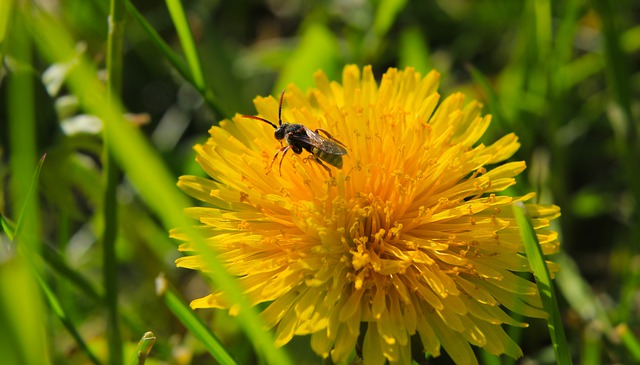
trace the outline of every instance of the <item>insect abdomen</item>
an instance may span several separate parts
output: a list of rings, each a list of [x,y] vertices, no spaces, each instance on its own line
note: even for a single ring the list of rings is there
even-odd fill
[[[318,149],[319,148],[313,148],[313,149],[312,153],[320,159],[333,166],[338,168],[342,168],[343,162],[342,155],[330,154]]]

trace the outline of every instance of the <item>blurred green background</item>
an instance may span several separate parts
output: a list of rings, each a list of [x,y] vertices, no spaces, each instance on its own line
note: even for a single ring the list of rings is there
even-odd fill
[[[174,186],[178,176],[186,174],[204,175],[194,160],[193,144],[205,141],[209,127],[236,113],[255,114],[252,101],[256,95],[276,95],[291,81],[303,89],[313,85],[313,73],[320,68],[333,80],[339,80],[344,64],[372,65],[378,80],[388,67],[413,67],[424,73],[434,68],[442,73],[441,95],[462,91],[470,99],[480,99],[494,120],[483,140],[488,143],[514,130],[523,144],[514,159],[527,161],[528,167],[512,193],[538,192],[539,202],[560,205],[563,214],[555,229],[560,232],[563,252],[555,258],[564,267],[556,281],[569,345],[576,364],[640,363],[640,349],[633,346],[640,333],[640,163],[639,124],[640,66],[640,2],[628,0],[422,1],[392,0],[304,1],[300,0],[236,1],[200,0],[180,2],[138,0],[125,4],[121,35],[114,43],[122,48],[121,58],[115,51],[115,75],[122,74],[121,100],[128,122],[114,128],[109,147],[115,159],[106,165],[117,168],[110,183],[102,175],[105,162],[100,119],[120,115],[96,98],[107,78],[109,1],[103,0],[4,1],[0,5],[0,55],[4,61],[0,77],[0,205],[4,233],[0,235],[0,357],[10,364],[85,364],[122,356],[128,364],[144,331],[153,331],[158,338],[147,363],[206,364],[214,361],[193,330],[186,328],[184,316],[173,312],[166,296],[157,297],[154,280],[162,272],[184,302],[208,293],[206,283],[199,274],[175,268],[174,260],[181,255],[166,231],[180,222],[182,195]],[[203,310],[197,313],[240,364],[262,363],[235,319],[219,311]],[[545,322],[532,320],[530,329],[513,332],[526,355],[522,363],[555,364]],[[285,348],[295,363],[319,363],[304,338],[295,340]],[[114,261],[104,247],[103,226],[117,225]],[[515,363],[478,352],[485,364]],[[449,364],[446,354],[428,363]],[[47,153],[41,171],[37,167],[38,158]],[[115,338],[105,328],[118,329]]]

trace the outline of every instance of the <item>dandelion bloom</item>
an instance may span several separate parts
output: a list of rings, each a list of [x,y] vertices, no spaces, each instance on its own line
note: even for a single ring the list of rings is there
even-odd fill
[[[186,213],[200,221],[209,243],[254,304],[269,302],[262,314],[267,325],[275,328],[277,345],[285,345],[296,335],[310,335],[311,347],[318,355],[343,364],[357,354],[365,364],[411,363],[412,354],[424,352],[437,357],[443,348],[457,364],[477,364],[471,345],[516,358],[523,355],[518,345],[507,336],[501,325],[527,326],[511,318],[505,309],[531,317],[546,317],[535,284],[514,273],[530,271],[511,206],[514,202],[530,200],[534,194],[517,197],[496,195],[516,183],[514,177],[525,169],[525,162],[500,163],[513,155],[519,147],[515,134],[509,134],[488,146],[476,143],[490,124],[490,116],[481,116],[481,104],[475,101],[464,104],[464,96],[458,92],[439,102],[437,71],[423,76],[409,68],[403,71],[388,69],[378,86],[370,67],[346,66],[341,83],[330,82],[322,71],[315,74],[316,87],[304,92],[290,85],[284,96],[282,120],[328,131],[348,149],[341,169],[329,166],[331,174],[311,159],[306,151],[285,155],[280,175],[276,166],[267,174],[274,153],[281,148],[270,125],[240,116],[211,128],[209,141],[196,147],[198,162],[213,180],[192,176],[180,177],[179,188],[209,206],[188,209]],[[529,204],[529,210],[545,255],[558,250],[557,233],[545,228],[559,215],[559,207]],[[254,102],[260,117],[278,123],[279,99],[257,97]],[[192,308],[230,308],[222,292],[216,291],[191,303]],[[179,267],[207,270],[196,252],[176,260]],[[183,243],[182,251],[194,251],[190,243]],[[174,238],[187,239],[180,231],[173,231]]]

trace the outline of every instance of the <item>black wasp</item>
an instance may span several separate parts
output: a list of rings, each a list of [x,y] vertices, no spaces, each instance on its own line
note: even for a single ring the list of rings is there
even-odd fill
[[[272,166],[278,156],[282,151],[282,156],[279,166],[280,176],[282,163],[287,152],[290,150],[299,155],[304,149],[312,155],[308,157],[317,163],[321,166],[331,175],[331,171],[322,161],[337,168],[342,168],[343,162],[342,156],[347,154],[345,146],[326,131],[322,129],[317,129],[313,131],[301,124],[291,124],[287,122],[282,123],[282,107],[285,90],[283,90],[280,96],[278,119],[279,123],[277,127],[273,122],[257,116],[243,115],[244,117],[261,121],[270,125],[276,130],[274,135],[277,140],[281,141],[285,138],[287,145],[278,150],[274,156],[271,163],[267,175],[271,170]],[[323,133],[326,137],[321,136],[319,133]]]

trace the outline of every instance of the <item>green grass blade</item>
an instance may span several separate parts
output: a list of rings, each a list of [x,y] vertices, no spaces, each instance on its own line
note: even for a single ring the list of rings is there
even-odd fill
[[[156,337],[153,332],[150,331],[145,333],[138,343],[136,356],[130,363],[130,365],[144,365],[154,344],[155,344]]]
[[[621,324],[617,326],[616,331],[620,337],[623,343],[627,349],[634,360],[633,363],[640,363],[640,341],[635,337],[633,333],[629,328],[627,324]]]
[[[0,3],[0,60],[2,60],[4,56],[4,49],[6,44],[6,40],[10,25],[11,17],[13,11],[14,1],[12,0],[5,0]]]
[[[507,120],[499,99],[495,91],[486,76],[471,64],[467,64],[466,68],[474,80],[486,94],[489,109],[492,115],[492,122],[496,124],[500,130],[507,130],[507,125],[511,124]]]
[[[92,283],[76,270],[70,267],[59,253],[48,245],[44,245],[42,255],[44,260],[57,274],[61,275],[64,280],[72,284],[79,289],[82,294],[87,296],[88,298],[97,303],[103,300],[102,294],[98,292]]]
[[[27,201],[34,199],[34,194],[37,189],[40,173],[42,169],[46,155],[45,153],[40,159],[34,171],[26,197]],[[14,237],[19,236],[21,231],[24,224],[25,216],[29,216],[26,211],[28,207],[26,205],[22,207],[18,220],[15,225],[15,228],[13,233]]]
[[[401,69],[408,67],[413,67],[424,75],[433,68],[427,40],[423,35],[419,27],[414,26],[403,30],[400,35],[399,48],[399,65]]]
[[[377,9],[373,25],[373,28],[379,37],[384,37],[387,33],[393,24],[398,15],[407,4],[407,0],[381,0]]]
[[[236,365],[235,361],[227,352],[224,347],[210,330],[195,314],[173,289],[169,287],[163,276],[161,276],[156,279],[158,293],[164,300],[167,306],[171,311],[189,331],[192,334],[199,339],[206,349],[214,358],[219,363],[223,365]]]
[[[199,59],[195,44],[182,4],[179,0],[166,0],[167,6],[177,32],[191,73],[195,84],[200,89],[206,89],[205,81]]]
[[[159,218],[166,227],[183,227],[206,265],[211,270],[207,274],[218,288],[228,294],[228,300],[240,308],[237,318],[238,322],[254,345],[258,354],[271,364],[286,365],[291,363],[283,349],[274,346],[273,335],[265,330],[256,308],[252,307],[242,290],[217,259],[216,255],[195,229],[190,228],[194,223],[183,214],[183,210],[188,204],[186,197],[175,187],[176,178],[170,174],[158,154],[139,130],[125,120],[120,105],[109,103],[105,96],[104,88],[97,76],[96,72],[82,56],[66,81],[69,88],[79,99],[80,103],[87,111],[112,124],[107,130],[110,134],[110,147],[119,164],[140,193],[140,197]],[[45,58],[51,62],[59,62],[67,59],[74,54],[74,43],[69,34],[56,22],[42,13],[36,13],[31,18],[31,26],[39,49]],[[153,183],[149,183],[149,177],[153,177]]]
[[[158,33],[129,0],[126,4],[127,11],[131,14],[136,21],[147,33],[152,42],[167,59],[172,66],[177,70],[180,75],[197,89],[204,98],[207,103],[216,113],[225,118],[231,118],[232,114],[222,105],[218,101],[210,90],[206,88],[204,82],[200,84],[196,82],[192,72],[188,69],[180,58],[167,44]]]
[[[550,277],[549,272],[542,251],[525,206],[522,202],[514,203],[513,209],[520,233],[522,238],[529,263],[534,275],[545,311],[550,314],[547,322],[550,335],[556,355],[557,364],[563,365],[572,364],[569,348],[566,338],[553,284]]]
[[[167,59],[172,66],[178,71],[183,78],[196,86],[193,78],[189,70],[180,58],[162,38],[158,33],[130,1],[126,1],[126,7],[127,11],[134,19],[146,32],[152,42]]]
[[[10,258],[3,256],[0,265],[0,313],[0,357],[2,364],[17,364],[34,365],[49,364],[50,360],[46,346],[46,332],[43,323],[46,323],[44,312],[44,305],[41,300],[41,291],[39,290],[33,267],[24,253],[25,249],[20,247],[17,255]]]
[[[593,325],[587,325],[583,333],[583,339],[581,357],[581,364],[586,365],[600,365],[602,362],[602,334],[594,327],[598,327]]]
[[[11,124],[9,130],[9,147],[11,152],[10,165],[12,174],[11,187],[14,194],[13,206],[21,209],[16,224],[14,236],[19,236],[24,226],[33,238],[38,237],[39,208],[37,199],[33,195],[38,180],[34,180],[34,170],[37,178],[40,170],[36,165],[37,157],[37,150],[35,136],[36,124],[33,73],[27,67],[14,70],[7,83],[8,106],[7,111]],[[9,53],[16,62],[23,65],[30,65],[33,57],[31,47],[32,43],[25,28],[23,16],[16,16],[9,48]],[[36,252],[37,242],[32,239],[25,242],[33,242],[34,247],[29,247],[32,252]],[[27,186],[28,181],[32,182]]]
[[[535,26],[535,35],[538,58],[541,63],[546,63],[548,59],[551,50],[552,30],[551,0],[534,0]]]
[[[621,31],[618,26],[621,22],[622,16],[628,10],[623,7],[631,7],[623,2],[618,2],[611,0],[592,0],[594,7],[602,21],[602,33],[604,41],[604,51],[607,81],[608,87],[614,98],[618,113],[610,113],[611,124],[620,126],[614,129],[618,152],[623,163],[624,172],[628,189],[632,192],[633,199],[640,202],[640,172],[638,168],[638,157],[640,153],[639,135],[640,129],[640,122],[633,116],[632,107],[633,92],[631,81],[633,76],[630,70],[629,59],[624,53],[621,44]],[[618,311],[623,322],[629,322],[633,317],[633,309],[637,291],[637,284],[640,280],[639,274],[631,272],[623,275],[624,280],[620,302],[620,307]],[[630,235],[627,240],[629,253],[628,258],[640,254],[640,224],[631,224]],[[635,208],[628,219],[631,223],[640,221],[640,212]],[[631,268],[630,264],[626,266]]]
[[[48,245],[44,245],[43,258],[45,263],[61,276],[60,280],[63,280],[71,284],[83,295],[97,305],[101,306],[105,304],[102,294],[96,289],[92,283],[76,270],[70,267],[62,256]],[[125,307],[118,311],[121,320],[125,323],[131,332],[141,332],[144,327],[139,318],[139,314],[132,311]],[[161,351],[167,352],[163,346],[155,346]]]
[[[1,226],[4,233],[6,234],[10,241],[13,241],[15,234],[15,224],[10,220],[2,214],[0,214],[0,226]]]
[[[582,7],[581,0],[569,0],[564,3],[565,9],[559,16],[561,17],[560,23],[553,41],[553,51],[551,55],[551,69],[549,70],[551,74],[551,82],[552,92],[558,95],[564,95],[568,90],[568,79],[565,67],[570,62],[573,48],[573,44],[579,24],[580,16],[580,11]]]
[[[93,364],[102,364],[88,347],[73,323],[68,317],[54,293],[45,281],[38,275],[36,275],[39,284],[49,305],[53,312],[60,320],[69,333],[77,343],[79,347],[85,354]]]
[[[103,189],[102,194],[102,227],[101,240],[103,251],[103,282],[105,293],[104,298],[107,311],[106,323],[109,357],[109,365],[119,365],[123,363],[123,350],[119,324],[118,305],[118,270],[116,254],[116,243],[118,235],[117,189],[120,178],[120,171],[110,149],[112,123],[104,122],[102,161],[103,168],[102,185]],[[122,66],[124,34],[124,19],[125,9],[124,0],[111,0],[110,4],[109,25],[107,49],[107,77],[106,90],[108,103],[113,105],[113,100],[118,100],[121,94],[122,84]]]
[[[35,277],[34,262],[40,249],[40,216],[39,205],[35,192],[37,184],[33,183],[34,173],[37,169],[36,112],[39,108],[35,101],[35,75],[30,67],[33,61],[33,42],[28,32],[27,14],[31,11],[31,2],[12,3],[16,6],[8,21],[12,22],[11,31],[6,33],[2,47],[18,67],[13,68],[6,78],[6,117],[8,121],[8,139],[10,155],[10,197],[15,214],[20,209],[20,226],[16,223],[14,238],[17,242],[17,254],[2,258],[0,266],[0,319],[2,321],[1,338],[10,342],[10,346],[0,345],[0,359],[4,362],[14,359],[25,365],[50,363],[47,347],[45,307]],[[4,227],[9,228],[8,221],[4,221]],[[7,9],[10,4],[3,4],[3,9]]]
[[[626,57],[621,47],[621,35],[622,33],[618,27],[620,12],[625,4],[609,0],[593,0],[592,2],[602,21],[602,34],[604,37],[604,53],[606,61],[608,83],[611,91],[622,110],[627,120],[629,132],[636,130],[631,110],[631,102],[632,98],[630,81],[631,74],[629,70],[628,57]],[[637,136],[630,133],[626,138],[637,138]]]
[[[593,293],[589,285],[581,275],[575,262],[565,254],[561,252],[554,256],[554,261],[558,263],[562,269],[557,274],[555,280],[564,297],[572,309],[586,322],[596,319],[604,332],[609,332],[613,328],[605,309]]]

